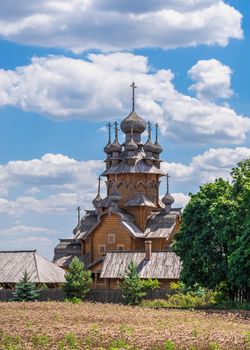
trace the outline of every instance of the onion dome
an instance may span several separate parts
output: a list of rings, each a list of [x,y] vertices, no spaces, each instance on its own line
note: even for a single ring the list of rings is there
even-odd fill
[[[154,153],[155,151],[155,147],[153,143],[151,141],[151,124],[152,123],[148,122],[148,138],[147,142],[143,145],[144,150],[147,154],[149,152]]]
[[[107,125],[109,129],[109,139],[107,144],[104,148],[104,152],[107,154],[111,154],[112,152],[111,148],[110,150],[111,142],[111,123],[107,123],[109,124]]]
[[[120,193],[115,190],[109,195],[109,199],[113,202],[111,203],[118,203],[120,201],[121,197]]]
[[[171,206],[174,202],[175,201],[173,196],[171,194],[170,196],[169,189],[169,176],[170,178],[169,174],[166,175],[167,185],[167,191],[166,195],[162,198],[162,202],[165,204],[166,208],[171,208]]]
[[[158,144],[160,143],[156,142],[154,144],[154,151],[152,152],[159,154],[163,151],[163,148]]]
[[[142,118],[133,110],[129,115],[129,116],[124,119],[121,123],[121,130],[126,134],[131,132],[131,129],[133,123],[133,132],[136,133],[142,133],[145,131],[146,127],[146,123],[144,119]]]
[[[131,138],[129,142],[126,143],[125,148],[126,151],[135,151],[138,147],[133,138]]]
[[[115,139],[113,143],[109,146],[109,149],[111,150],[111,154],[113,152],[120,152],[122,150],[122,146],[119,144],[118,139],[118,124],[119,123],[115,122]]]
[[[131,131],[131,137],[129,141],[125,144],[125,150],[128,151],[135,151],[138,147],[134,140],[133,135],[134,130],[133,121],[131,123],[131,128],[130,133]]]
[[[98,180],[98,191],[97,195],[92,202],[92,203],[94,207],[98,207],[100,203],[102,200],[101,196],[100,195],[100,186],[101,178],[99,175]]]
[[[175,201],[173,196],[168,193],[162,198],[162,200],[163,204],[171,206],[174,202]]]
[[[158,140],[158,130],[159,126],[157,122],[155,125],[156,131],[156,139],[154,145],[155,148],[154,153],[159,154],[163,151],[163,148],[159,145]]]
[[[109,148],[111,151],[111,153],[116,152],[120,152],[122,149],[122,147],[116,139],[114,142],[115,143],[112,143],[109,147]]]
[[[102,200],[102,198],[99,193],[97,195],[92,202],[92,203],[94,207],[98,207],[100,203]]]

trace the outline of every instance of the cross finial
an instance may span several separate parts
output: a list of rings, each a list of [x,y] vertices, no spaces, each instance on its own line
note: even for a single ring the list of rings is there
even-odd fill
[[[132,87],[132,111],[136,110],[135,109],[135,90],[137,87],[135,84],[135,82],[131,82],[133,83],[129,86]]]
[[[78,227],[80,224],[80,220],[81,210],[80,206],[77,207],[78,219]]]
[[[155,141],[157,144],[158,140],[158,131],[159,127],[158,123],[155,124],[156,132],[156,141]]]
[[[106,126],[108,127],[108,131],[109,137],[108,143],[111,143],[111,128],[112,124],[109,122]]]
[[[114,124],[115,130],[115,140],[118,141],[118,129],[119,131],[118,127],[118,123],[116,120]]]
[[[150,140],[151,139],[151,135],[152,127],[151,128],[152,124],[149,120],[147,124],[148,124],[148,139]]]
[[[167,186],[167,194],[169,194],[169,180],[170,176],[167,172],[166,176]]]
[[[99,175],[98,180],[98,195],[100,195],[100,188],[101,178]]]

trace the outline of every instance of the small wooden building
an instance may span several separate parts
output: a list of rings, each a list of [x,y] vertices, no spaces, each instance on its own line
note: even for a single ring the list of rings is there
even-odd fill
[[[33,282],[39,285],[45,283],[51,288],[56,287],[60,284],[66,282],[64,277],[65,271],[37,253],[37,250],[27,250],[25,251],[0,251],[0,286],[5,289],[14,288],[15,284],[21,280],[26,270],[32,283]]]
[[[155,125],[155,139],[152,143],[152,126],[150,122],[146,123],[134,110],[134,99],[131,113],[121,122],[120,127],[125,136],[125,140],[120,143],[118,135],[118,123],[115,123],[115,138],[111,143],[111,124],[109,124],[109,140],[104,149],[106,156],[106,170],[100,175],[106,178],[107,194],[105,198],[101,198],[100,191],[100,176],[98,186],[98,192],[93,202],[94,210],[87,210],[86,215],[82,218],[78,214],[78,225],[73,229],[73,239],[61,239],[59,244],[55,248],[54,263],[66,270],[73,257],[77,256],[93,274],[94,281],[93,288],[102,288],[112,289],[117,287],[117,281],[125,270],[128,264],[132,259],[137,265],[141,278],[158,278],[165,289],[171,281],[178,281],[180,269],[180,260],[171,249],[174,235],[178,232],[181,219],[181,208],[172,208],[175,199],[170,195],[168,181],[169,176],[162,171],[160,156],[163,150],[158,141],[158,124]],[[159,195],[160,179],[167,176],[167,189],[166,194],[161,200]],[[144,144],[140,137],[148,126],[148,139]],[[150,247],[150,254],[146,257],[146,246]],[[134,84],[132,84],[133,90],[134,97]]]

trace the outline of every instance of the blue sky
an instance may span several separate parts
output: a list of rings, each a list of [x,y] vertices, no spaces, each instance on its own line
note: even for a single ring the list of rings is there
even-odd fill
[[[137,84],[137,111],[144,118],[160,124],[160,141],[164,148],[163,167],[171,176],[171,188],[178,206],[187,204],[189,192],[195,192],[201,184],[219,177],[230,179],[230,169],[243,159],[250,157],[249,133],[250,129],[250,47],[250,19],[249,2],[242,0],[225,2],[218,0],[163,0],[156,2],[152,0],[139,1],[85,0],[47,0],[35,2],[31,0],[25,1],[25,6],[16,0],[14,6],[3,0],[0,19],[0,249],[38,249],[43,255],[51,257],[58,238],[69,237],[76,222],[76,208],[79,204],[84,209],[91,208],[91,202],[96,190],[96,178],[103,170],[103,148],[108,139],[105,126],[108,121],[120,121],[129,114],[131,106],[130,82],[135,80]],[[162,184],[162,194],[166,190]]]

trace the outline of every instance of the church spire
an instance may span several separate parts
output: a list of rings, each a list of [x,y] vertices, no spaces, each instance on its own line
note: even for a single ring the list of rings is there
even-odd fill
[[[79,205],[77,208],[77,210],[78,222],[78,226],[80,226],[81,218],[80,214],[81,216],[80,212],[81,214],[81,209]]]
[[[100,189],[101,177],[99,176],[97,180],[98,180],[98,188],[97,195],[92,202],[95,208],[97,208],[98,204],[100,203],[102,199],[100,193]]]
[[[154,150],[153,155],[156,160],[156,164],[157,162],[159,163],[159,157],[160,153],[164,150],[163,149],[158,142],[158,132],[159,126],[157,122],[155,125],[155,137]],[[158,168],[159,166],[159,165],[158,163]]]
[[[130,114],[121,122],[121,129],[126,135],[126,141],[129,141],[131,136],[131,124],[133,121],[133,136],[134,140],[137,144],[140,143],[141,139],[141,134],[145,131],[146,127],[146,123],[144,119],[139,116],[135,111],[135,90],[137,87],[134,82],[129,86],[132,88],[132,110]]]
[[[166,177],[166,183],[167,191],[165,195],[162,199],[163,204],[165,204],[165,210],[168,214],[171,210],[171,207],[174,202],[174,198],[173,197],[169,192],[169,180],[170,176],[167,172]]]
[[[146,143],[145,143],[143,147],[145,152],[146,152],[146,156],[147,158],[151,158],[153,154],[154,150],[155,152],[155,147],[151,140],[151,137],[152,125],[150,121],[149,120],[147,124],[148,126],[148,139]]]
[[[107,124],[108,130],[108,142],[106,146],[104,148],[104,152],[107,154],[111,154],[112,152],[110,148],[111,144],[111,130],[112,124],[110,122]]]

